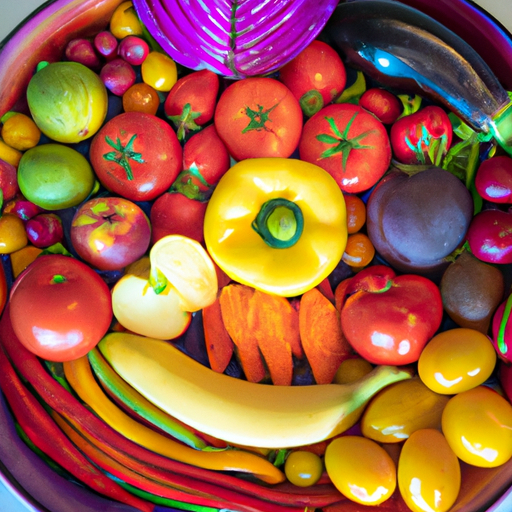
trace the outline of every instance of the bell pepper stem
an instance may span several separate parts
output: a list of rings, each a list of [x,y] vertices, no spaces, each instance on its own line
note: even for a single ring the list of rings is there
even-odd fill
[[[271,247],[280,249],[292,247],[299,240],[303,230],[304,224],[304,220],[302,212],[298,205],[284,198],[274,198],[264,203],[252,225],[253,229],[259,234],[265,243]]]

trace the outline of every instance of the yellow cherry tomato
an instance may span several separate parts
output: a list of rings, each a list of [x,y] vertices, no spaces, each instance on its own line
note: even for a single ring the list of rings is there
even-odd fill
[[[334,382],[338,384],[346,384],[357,381],[365,375],[372,371],[374,367],[366,360],[363,358],[358,357],[344,360],[340,365],[334,377]]]
[[[12,115],[4,116],[5,120],[2,127],[1,136],[6,144],[19,151],[24,151],[37,145],[40,139],[41,131],[30,117],[21,113],[13,113]]]
[[[418,363],[418,373],[423,383],[436,393],[449,394],[456,394],[470,389],[480,385],[488,379],[494,369],[496,362],[496,352],[487,336],[477,330],[465,328],[455,328],[436,335],[425,347],[420,356]]]
[[[22,152],[12,147],[7,144],[0,138],[0,159],[1,159],[8,163],[16,168],[18,167],[20,161],[23,154]]]
[[[320,479],[323,469],[323,464],[321,459],[317,454],[306,451],[297,450],[290,453],[286,459],[284,469],[287,479],[293,484],[302,487],[307,487],[315,484]]]
[[[401,495],[409,508],[414,512],[446,512],[452,507],[459,493],[461,482],[461,473],[459,461],[447,442],[442,433],[434,429],[422,429],[413,433],[404,443],[398,463],[398,483]]]
[[[443,412],[442,419],[442,430],[451,448],[460,459],[469,464],[481,467],[497,467],[508,461],[512,455],[512,406],[507,400],[491,389],[484,386],[479,386],[470,390],[458,394],[450,399]]]
[[[143,82],[150,86],[156,90],[166,92],[170,90],[177,80],[177,67],[174,61],[168,56],[162,53],[155,51],[151,51],[141,65],[141,71]]]
[[[110,30],[117,39],[122,39],[130,35],[143,35],[142,27],[134,8],[132,1],[127,1],[122,3],[117,7],[112,16],[110,22]]]
[[[442,413],[450,397],[433,392],[416,377],[409,380],[397,383],[387,387],[380,392],[371,400],[366,409],[361,420],[361,426],[363,435],[378,442],[389,443],[401,442],[417,430],[428,428],[440,429]]]
[[[13,214],[3,214],[0,218],[0,254],[9,254],[19,250],[27,245],[28,241],[23,221],[17,216]]]
[[[356,436],[345,436],[334,439],[328,446],[325,455],[325,464],[328,475],[335,486],[344,496],[351,500],[364,505],[377,505],[387,500],[393,493],[396,488],[396,466],[388,453],[377,443],[367,438]]]

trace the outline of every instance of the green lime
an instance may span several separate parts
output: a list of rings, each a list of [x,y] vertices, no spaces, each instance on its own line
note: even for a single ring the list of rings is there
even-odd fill
[[[33,148],[26,151],[21,158],[18,169],[18,183],[21,191],[25,198],[44,209],[53,210],[63,209],[77,205],[87,198],[94,186],[95,178],[92,168],[86,158],[77,151],[69,147],[59,144],[45,144]]]

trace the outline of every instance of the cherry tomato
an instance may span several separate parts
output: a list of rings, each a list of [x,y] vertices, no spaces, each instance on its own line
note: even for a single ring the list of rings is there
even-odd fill
[[[309,119],[304,126],[299,146],[300,158],[321,167],[331,174],[344,193],[356,193],[364,191],[372,187],[383,175],[388,168],[391,160],[391,148],[388,135],[384,126],[377,118],[360,107],[352,104],[345,103],[330,105],[322,109]]]
[[[496,353],[490,339],[478,330],[464,328],[457,328],[442,332],[433,337],[421,353],[418,363],[418,373],[423,382],[434,392],[444,394],[456,394],[480,385],[487,380],[493,371],[496,363]]]
[[[443,412],[442,419],[442,430],[451,448],[460,459],[469,464],[481,467],[497,467],[508,461],[512,455],[512,405],[504,398],[490,388],[483,386],[479,386],[456,395],[450,399]]]
[[[123,109],[126,112],[135,111],[142,112],[153,115],[156,115],[159,107],[160,101],[158,94],[155,89],[143,82],[134,84],[122,95]]]
[[[1,136],[5,143],[14,148],[20,151],[24,151],[37,145],[41,136],[41,131],[30,117],[21,113],[13,113],[13,115],[3,116],[3,125],[1,131]]]
[[[497,156],[484,161],[479,166],[475,179],[475,187],[478,193],[486,200],[496,203],[508,204],[512,203],[512,159],[508,156]]]
[[[364,92],[359,101],[359,105],[373,114],[384,124],[390,124],[394,123],[402,112],[402,107],[400,101],[395,95],[384,89],[376,88],[371,88]]]
[[[106,188],[132,201],[144,201],[154,199],[170,187],[180,171],[182,164],[182,150],[176,135],[168,123],[155,116],[141,112],[126,112],[113,118],[105,124],[95,136],[91,144],[90,153],[91,162],[98,178]]]
[[[358,380],[371,371],[373,367],[369,362],[362,358],[357,357],[353,358],[345,359],[340,365],[334,377],[334,382],[338,384],[347,384]]]
[[[28,241],[24,223],[17,215],[6,213],[0,217],[0,254],[9,254],[22,248],[27,245]]]
[[[346,248],[342,258],[343,262],[352,267],[358,269],[365,267],[370,264],[375,254],[375,249],[371,241],[367,235],[363,233],[355,233],[348,236]]]
[[[116,8],[110,20],[110,32],[118,39],[122,39],[130,35],[143,35],[142,27],[134,8],[132,1],[125,1]]]
[[[177,80],[177,67],[175,62],[165,54],[155,51],[150,51],[141,66],[142,79],[146,83],[158,91],[169,92]]]
[[[366,221],[366,206],[362,199],[359,196],[351,194],[344,194],[344,196],[347,212],[347,230],[348,234],[353,234],[359,231],[365,225]]]
[[[307,487],[315,484],[321,477],[323,469],[323,464],[321,458],[316,454],[312,452],[299,450],[290,453],[286,459],[284,468],[287,479],[293,484],[302,487]]]
[[[274,79],[265,77],[255,77],[234,82],[220,96],[214,115],[214,123],[220,137],[226,145],[232,157],[236,160],[261,157],[289,157],[297,147],[302,129],[302,113],[299,103],[288,88],[283,84]]]
[[[89,266],[73,258],[61,255],[52,254],[38,257],[16,280],[10,293],[10,316],[14,331],[22,344],[39,357],[49,360],[60,362],[76,359],[84,355],[99,342],[109,328],[112,318],[111,294],[107,284]]]
[[[356,436],[343,436],[333,440],[327,447],[325,455],[325,464],[327,472],[332,482],[341,493],[351,500],[364,505],[377,505],[387,500],[393,493],[396,487],[396,465],[385,450],[377,443],[367,438]]]
[[[459,461],[447,442],[442,433],[434,429],[421,429],[412,434],[405,442],[401,452],[398,464],[398,483],[401,495],[412,512],[447,512],[453,505],[459,493],[461,482],[461,473]]]

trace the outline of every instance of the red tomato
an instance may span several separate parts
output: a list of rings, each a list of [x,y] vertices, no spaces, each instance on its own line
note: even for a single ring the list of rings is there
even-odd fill
[[[3,264],[0,263],[0,314],[2,313],[5,307],[7,300],[8,291],[7,282],[5,271]]]
[[[442,158],[449,148],[452,140],[452,127],[449,117],[443,109],[437,106],[428,106],[415,113],[401,118],[392,125],[390,133],[390,139],[394,155],[397,160],[405,164],[420,164],[431,163],[439,166]]]
[[[390,124],[394,123],[402,112],[403,108],[399,100],[395,95],[384,89],[378,88],[371,88],[364,92],[359,101],[359,105],[373,114],[384,124]]]
[[[227,148],[218,135],[214,125],[210,125],[191,137],[185,144],[183,150],[183,170],[173,184],[173,189],[185,195],[191,199],[204,200],[209,199],[214,187],[230,166],[230,158]]]
[[[417,361],[425,345],[433,336],[441,324],[443,309],[441,295],[437,286],[427,278],[411,274],[396,276],[390,268],[379,265],[366,268],[352,278],[344,295],[344,302],[341,308],[341,325],[347,339],[357,353],[373,364],[404,365]]]
[[[191,199],[180,193],[164,193],[153,203],[150,214],[150,218],[152,229],[152,242],[153,244],[165,236],[173,234],[179,234],[193,239],[201,243],[204,241],[203,226],[207,203]]]
[[[391,149],[388,135],[384,126],[377,118],[360,107],[352,104],[345,103],[329,105],[318,112],[308,120],[304,126],[299,146],[300,158],[323,168],[335,179],[343,192],[350,193],[358,193],[369,189],[381,178],[388,168],[391,160]]]
[[[214,120],[215,126],[220,137],[226,145],[232,157],[236,160],[261,157],[289,157],[296,148],[299,141],[302,128],[302,113],[299,103],[288,88],[283,84],[275,79],[263,77],[255,77],[242,80],[233,83],[221,94],[215,111]]]
[[[318,40],[314,40],[296,57],[281,68],[279,73],[280,79],[292,92],[299,101],[302,109],[306,115],[310,116],[314,114],[341,94],[346,84],[346,73],[344,65],[338,53],[329,45]]]
[[[171,121],[176,128],[179,140],[183,140],[189,132],[198,130],[213,118],[219,86],[219,80],[218,75],[211,71],[206,69],[191,73],[179,79],[170,90],[164,104],[164,110],[166,115]]]
[[[111,294],[108,287],[98,274],[85,264],[71,257],[51,254],[38,257],[16,280],[10,293],[10,317],[15,334],[26,348],[41,358],[59,362],[76,359],[84,355],[97,344],[107,331],[112,320]]]
[[[106,123],[94,137],[90,150],[91,163],[99,179],[105,188],[133,201],[148,201],[154,199],[169,188],[181,170],[182,160],[182,149],[175,133],[169,124],[153,115],[141,112],[130,111],[116,116]]]

